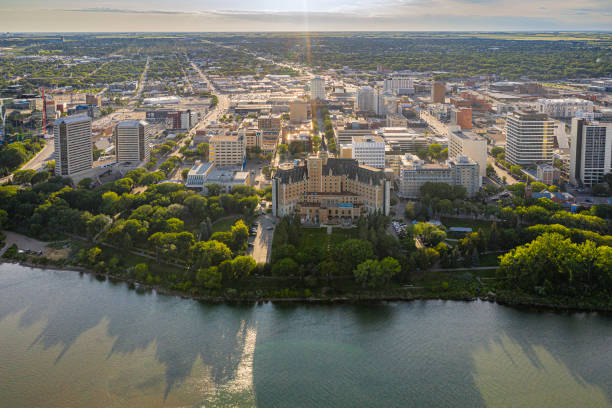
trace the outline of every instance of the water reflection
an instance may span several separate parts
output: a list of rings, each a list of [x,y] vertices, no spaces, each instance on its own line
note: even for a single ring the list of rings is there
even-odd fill
[[[377,303],[358,305],[279,305],[239,306],[213,305],[130,290],[123,284],[103,282],[71,272],[44,271],[12,265],[0,265],[0,392],[3,408],[27,406],[95,407],[108,406],[187,406],[199,402],[206,407],[307,407],[504,406],[563,406],[558,394],[573,404],[581,399],[594,406],[609,406],[612,398],[612,318],[585,314],[530,313],[483,302],[447,302]]]
[[[29,347],[42,346],[45,350],[60,347],[55,362],[59,363],[81,335],[106,321],[107,335],[114,338],[107,360],[117,353],[126,354],[144,350],[155,344],[155,359],[165,367],[165,397],[178,384],[189,376],[197,359],[210,369],[210,378],[216,384],[224,384],[233,378],[242,359],[245,340],[249,329],[253,327],[252,316],[252,307],[205,305],[172,297],[150,295],[143,297],[127,289],[126,285],[115,285],[107,282],[101,283],[86,275],[79,278],[72,272],[56,272],[22,268],[12,265],[0,265],[0,320],[11,314],[21,312],[19,323],[20,328],[26,328],[43,321],[43,328]],[[11,268],[21,268],[19,275],[3,273]],[[41,274],[52,274],[54,279],[41,279]],[[108,293],[110,288],[121,293]]]

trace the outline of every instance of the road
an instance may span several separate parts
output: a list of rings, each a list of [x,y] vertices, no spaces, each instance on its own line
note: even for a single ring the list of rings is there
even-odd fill
[[[426,121],[431,128],[437,133],[442,136],[447,137],[448,135],[448,126],[444,124],[424,110],[420,110],[420,118]]]
[[[487,164],[491,164],[494,168],[499,178],[503,180],[504,175],[506,178],[506,184],[515,184],[520,182],[520,180],[515,179],[509,172],[501,168],[495,163],[495,159],[491,156],[487,156]]]
[[[150,57],[147,57],[145,67],[141,76],[134,96],[130,102],[131,106],[135,104],[139,99],[147,79],[147,74],[149,67],[150,61]]]
[[[36,154],[33,158],[22,166],[19,170],[35,170],[37,171],[43,167],[46,162],[53,159],[54,153],[54,139],[47,139],[45,145],[41,151]],[[12,174],[0,179],[0,183],[11,182],[13,174]]]
[[[254,244],[249,249],[250,254],[257,263],[265,263],[270,261],[272,242],[274,230],[269,230],[270,227],[274,228],[275,224],[275,220],[273,216],[269,214],[258,217],[258,223],[257,234],[254,239],[249,241]]]

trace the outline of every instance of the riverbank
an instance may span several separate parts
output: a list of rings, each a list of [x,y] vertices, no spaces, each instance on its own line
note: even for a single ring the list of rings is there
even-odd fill
[[[413,287],[393,288],[361,292],[324,295],[314,293],[308,296],[257,296],[250,295],[246,292],[239,292],[232,288],[227,288],[223,295],[196,294],[170,289],[162,285],[142,283],[136,280],[112,274],[97,272],[79,265],[51,265],[34,262],[30,260],[22,261],[13,260],[2,258],[0,263],[11,263],[34,268],[70,271],[89,274],[99,279],[106,279],[117,282],[125,282],[131,289],[146,291],[154,291],[159,294],[167,296],[172,296],[204,302],[222,304],[251,303],[290,303],[328,304],[366,303],[377,302],[431,300],[464,301],[486,301],[506,306],[537,311],[580,312],[595,312],[607,314],[612,314],[612,305],[606,306],[572,302],[561,303],[549,298],[535,297],[528,294],[506,291],[498,293],[488,292],[484,295],[475,296],[468,293],[440,291],[426,291],[421,287]]]

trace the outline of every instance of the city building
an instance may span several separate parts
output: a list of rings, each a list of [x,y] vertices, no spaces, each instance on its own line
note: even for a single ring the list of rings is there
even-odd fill
[[[450,124],[459,126],[463,129],[471,129],[473,125],[472,124],[472,108],[452,108],[451,113]]]
[[[397,92],[401,89],[413,89],[414,87],[412,79],[404,76],[392,76],[384,80],[384,89]]]
[[[209,161],[214,163],[218,166],[242,166],[244,162],[246,153],[245,138],[242,134],[233,134],[229,135],[216,135],[211,137],[209,145]]]
[[[327,149],[323,140],[319,152],[308,157],[305,165],[284,165],[279,168],[273,179],[272,188],[273,215],[281,217],[297,213],[303,222],[330,222],[351,221],[363,214],[378,212],[388,215],[390,210],[390,183],[385,177],[384,170],[361,165],[355,159],[328,158]]]
[[[399,113],[387,113],[386,116],[386,127],[408,127],[408,120],[406,117]]]
[[[573,118],[572,122],[570,150],[570,181],[572,184],[579,185],[591,186],[600,182],[605,174],[612,172],[612,123],[603,123],[591,121],[581,118]]]
[[[566,99],[538,99],[536,106],[539,113],[542,113],[554,118],[570,118],[575,117],[577,113],[593,113],[593,102],[588,100],[573,98],[568,98]]]
[[[217,167],[213,162],[196,162],[193,167],[189,170],[185,184],[187,188],[200,189],[206,193],[207,191],[206,184],[217,184],[221,187],[221,191],[228,194],[235,186],[250,185],[251,176],[248,171],[243,171],[238,168],[229,168]]]
[[[426,163],[415,155],[411,154],[407,154],[401,157],[401,161],[399,173],[399,187],[398,196],[412,199],[419,198],[421,186],[428,182],[445,183],[452,186],[459,185],[463,186],[466,190],[467,196],[472,198],[480,189],[479,165],[475,162],[464,156],[459,156],[458,160],[449,160],[444,164],[437,164]]]
[[[426,137],[413,131],[414,130],[402,127],[386,127],[378,130],[377,134],[383,137],[384,141],[392,150],[402,152],[416,153],[419,150],[426,150],[430,143]]]
[[[265,114],[267,115],[262,115],[258,117],[258,128],[262,130],[281,130],[281,116],[277,115]]]
[[[536,180],[543,183],[547,185],[551,185],[553,184],[558,185],[560,180],[561,170],[551,165],[551,164],[544,163],[537,165],[536,171]]]
[[[54,154],[55,164],[55,174],[59,176],[68,176],[91,169],[93,165],[93,156],[92,133],[91,127],[92,122],[90,117],[84,115],[64,117],[56,120],[54,127],[54,138],[55,150]]]
[[[547,115],[533,111],[517,111],[507,115],[505,128],[506,138],[506,160],[513,165],[528,166],[532,166],[541,163],[551,163],[555,136],[555,124],[553,120],[549,119]]]
[[[148,122],[144,121],[130,120],[119,122],[115,128],[114,134],[116,155],[118,163],[136,163],[149,160],[150,156],[149,148],[151,131],[151,127]]]
[[[290,121],[295,122],[304,122],[308,120],[308,104],[306,101],[298,100],[294,100],[289,103],[289,109]]]
[[[364,165],[376,168],[385,168],[385,144],[384,139],[380,136],[354,136],[352,142],[352,158],[358,161],[358,163]]]
[[[374,104],[375,93],[373,88],[367,86],[359,89],[357,93],[356,102],[356,110],[359,112],[368,112],[373,113],[375,109]]]
[[[85,101],[87,105],[95,105],[101,108],[102,104],[102,95],[90,94],[86,94],[86,99]]]
[[[310,82],[310,96],[312,101],[319,99],[320,100],[326,100],[325,82],[323,78],[317,76],[312,78]]]
[[[468,131],[463,132],[457,127],[449,127],[448,140],[448,157],[451,159],[457,159],[461,156],[465,156],[476,162],[479,166],[479,175],[482,177],[486,176],[487,154],[487,144],[484,138],[472,132]]]
[[[436,103],[445,103],[446,88],[444,84],[445,83],[443,83],[439,81],[435,81],[432,85],[431,90],[431,102],[435,104]]]

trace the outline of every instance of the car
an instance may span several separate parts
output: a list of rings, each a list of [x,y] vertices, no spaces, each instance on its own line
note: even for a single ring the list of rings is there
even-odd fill
[[[275,228],[272,226],[268,227],[267,226],[266,230],[272,230]]]
[[[254,247],[254,244],[252,243],[248,243],[249,248],[250,247]]]

